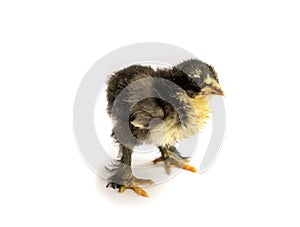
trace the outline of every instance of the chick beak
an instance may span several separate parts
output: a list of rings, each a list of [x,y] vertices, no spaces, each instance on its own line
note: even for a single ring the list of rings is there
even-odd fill
[[[206,95],[216,95],[223,96],[225,95],[219,84],[219,83],[214,80],[210,85],[204,88],[203,93]]]
[[[211,87],[211,94],[215,95],[224,96],[225,95],[223,91],[220,86],[216,87],[212,86],[214,87]]]

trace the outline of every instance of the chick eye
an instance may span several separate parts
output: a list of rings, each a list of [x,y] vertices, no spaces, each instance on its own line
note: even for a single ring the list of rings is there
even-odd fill
[[[188,96],[192,98],[197,97],[195,96],[199,93],[198,92],[190,90],[187,90],[186,92]]]

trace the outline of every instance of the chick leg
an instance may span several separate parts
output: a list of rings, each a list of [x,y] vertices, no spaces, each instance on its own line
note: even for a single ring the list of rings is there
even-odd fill
[[[115,162],[112,167],[111,169],[106,168],[113,173],[112,174],[109,178],[107,186],[105,187],[112,187],[113,189],[117,189],[121,193],[125,192],[126,189],[130,189],[137,193],[138,194],[145,197],[149,197],[148,193],[140,187],[138,186],[141,185],[148,184],[150,185],[155,183],[151,180],[147,179],[140,179],[135,177],[132,172],[131,163],[132,149],[127,148],[124,146],[120,144],[120,151],[119,149],[121,159]]]
[[[173,146],[160,146],[158,147],[160,151],[162,156],[154,160],[153,163],[156,164],[159,162],[163,161],[165,164],[167,173],[170,174],[171,174],[173,166],[174,167],[180,168],[193,172],[197,172],[196,168],[190,165],[189,164],[190,160],[188,158],[182,157],[175,147]]]

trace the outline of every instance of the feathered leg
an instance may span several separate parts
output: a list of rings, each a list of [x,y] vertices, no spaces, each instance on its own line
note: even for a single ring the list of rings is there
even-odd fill
[[[120,160],[116,160],[113,164],[112,168],[106,168],[113,173],[112,174],[109,178],[108,181],[109,182],[106,187],[111,187],[115,189],[118,189],[120,193],[123,193],[126,189],[130,189],[134,191],[138,194],[145,197],[149,197],[147,192],[140,187],[139,186],[139,185],[146,184],[153,184],[155,183],[151,180],[145,179],[139,179],[135,177],[132,173],[131,162],[131,158],[133,151],[133,150],[126,147],[121,144],[119,146],[119,150]]]
[[[190,160],[188,158],[184,157],[182,157],[178,151],[175,146],[160,146],[158,147],[160,151],[162,156],[154,160],[153,163],[156,164],[163,161],[164,162],[166,166],[166,170],[168,174],[171,174],[173,166],[174,167],[180,168],[193,172],[197,172],[196,168],[190,165],[189,164]]]

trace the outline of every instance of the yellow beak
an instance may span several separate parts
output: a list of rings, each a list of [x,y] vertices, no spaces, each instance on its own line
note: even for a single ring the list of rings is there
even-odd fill
[[[220,86],[218,87],[211,87],[211,94],[223,96],[225,96],[224,92],[223,91]]]
[[[214,80],[213,80],[211,84],[210,84],[202,90],[203,92],[203,94],[208,95],[216,95],[225,96],[225,95],[219,84],[219,83]]]

